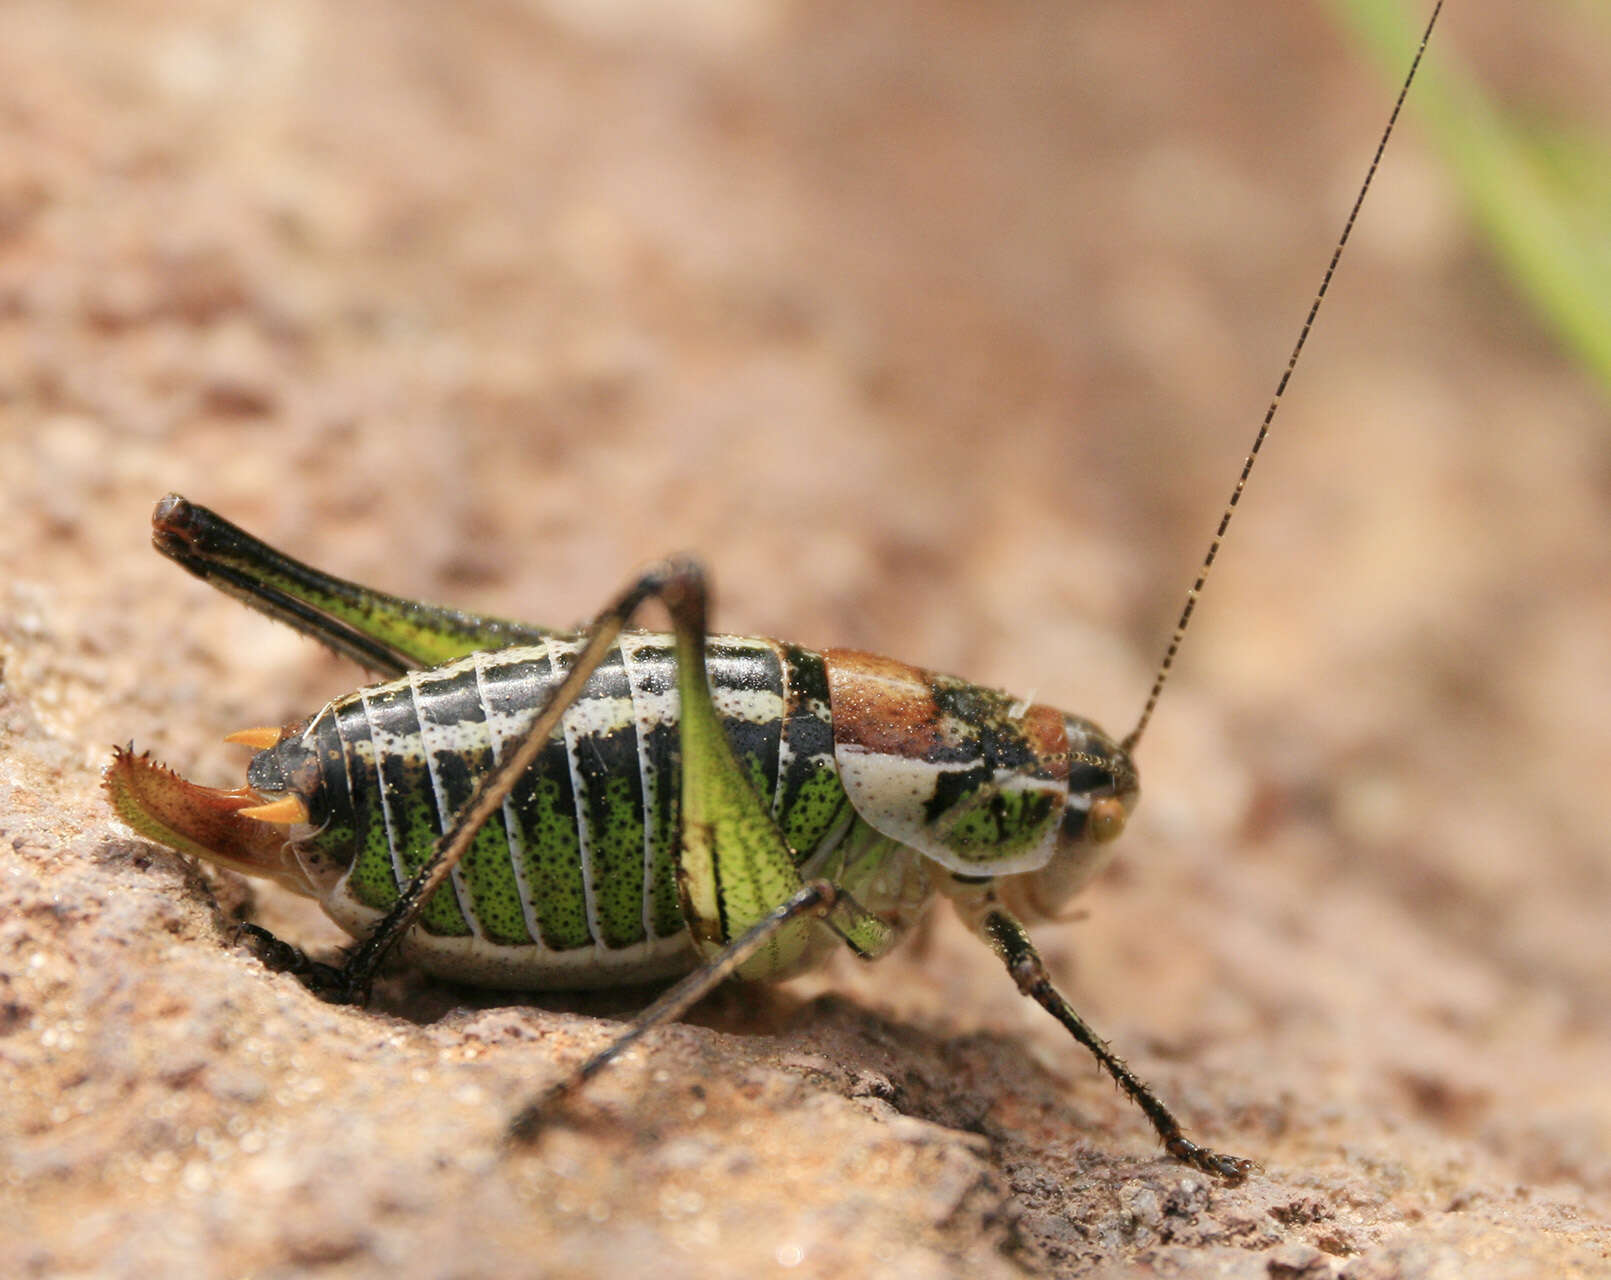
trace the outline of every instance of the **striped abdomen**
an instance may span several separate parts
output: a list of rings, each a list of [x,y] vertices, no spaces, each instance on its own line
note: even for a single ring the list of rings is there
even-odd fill
[[[548,982],[605,982],[676,971],[695,963],[679,907],[676,873],[679,803],[678,700],[671,638],[651,632],[623,635],[561,720],[561,728],[421,915],[419,949]],[[575,640],[555,639],[537,646],[488,652],[359,691],[329,703],[301,732],[253,760],[252,781],[314,769],[319,783],[308,805],[319,830],[307,854],[343,870],[323,901],[338,923],[362,926],[389,907],[484,772],[519,738],[581,647]],[[715,636],[710,642],[707,671],[736,756],[803,860],[842,836],[853,816],[837,775],[824,660],[814,652],[762,639]]]

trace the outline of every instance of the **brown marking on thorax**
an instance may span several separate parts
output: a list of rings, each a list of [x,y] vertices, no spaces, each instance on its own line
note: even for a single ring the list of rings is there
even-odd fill
[[[871,752],[913,759],[932,758],[939,749],[961,746],[960,729],[972,736],[985,726],[962,726],[941,711],[936,699],[936,683],[943,689],[962,683],[891,658],[854,650],[830,649],[825,655],[835,743]],[[998,705],[996,728],[1020,735],[1036,754],[1046,777],[1060,779],[1068,776],[1067,741],[1062,712],[1039,704],[1028,705],[1019,716],[1007,712],[1016,705],[1010,695],[980,689],[981,700]]]
[[[858,746],[870,752],[916,758],[924,758],[943,742],[940,717],[927,671],[890,658],[854,650],[830,649],[825,654],[835,744]]]
[[[1041,761],[1046,776],[1061,781],[1069,776],[1068,750],[1069,746],[1063,712],[1042,704],[1031,704],[1024,712],[1019,722],[1026,741]]]

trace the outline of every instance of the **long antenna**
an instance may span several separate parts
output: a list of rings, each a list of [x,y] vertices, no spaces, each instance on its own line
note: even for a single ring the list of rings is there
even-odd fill
[[[1444,0],[1437,0],[1363,181],[1264,416],[1221,517],[1219,524],[1186,600],[1140,716],[1134,729],[1123,740],[1122,745],[1127,752],[1134,751],[1149,723],[1168,678],[1196,606],[1259,453],[1265,441],[1335,273],[1423,57]]]

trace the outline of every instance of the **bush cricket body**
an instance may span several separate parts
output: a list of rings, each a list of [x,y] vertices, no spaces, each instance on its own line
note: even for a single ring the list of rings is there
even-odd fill
[[[1434,12],[1133,729],[1117,739],[1083,718],[876,655],[708,633],[709,596],[701,566],[680,558],[647,569],[580,632],[551,630],[404,600],[341,580],[286,557],[209,510],[170,494],[152,516],[156,548],[199,577],[387,677],[290,724],[231,736],[257,749],[244,787],[225,792],[192,784],[131,751],[116,754],[105,783],[117,814],[143,836],[310,896],[361,942],[340,968],[317,963],[253,925],[247,927],[262,957],[332,1001],[363,1002],[379,963],[393,950],[439,975],[501,987],[564,988],[680,978],[609,1045],[523,1108],[511,1134],[529,1138],[562,1100],[648,1031],[677,1016],[726,978],[786,978],[840,945],[874,960],[907,934],[932,896],[945,896],[1002,961],[1019,989],[1049,1011],[1145,1113],[1170,1155],[1227,1180],[1247,1176],[1252,1162],[1197,1145],[1158,1096],[1089,1027],[1052,983],[1023,922],[1053,916],[1104,864],[1140,793],[1133,756],[1153,715],[1208,574],[1318,312],[1442,5]],[[629,630],[639,606],[655,598],[671,616],[670,633]]]

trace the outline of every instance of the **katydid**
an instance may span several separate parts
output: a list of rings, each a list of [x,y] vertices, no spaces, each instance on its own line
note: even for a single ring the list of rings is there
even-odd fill
[[[934,895],[944,896],[1003,961],[1020,990],[1051,1012],[1144,1111],[1171,1155],[1225,1179],[1244,1178],[1252,1163],[1195,1144],[1160,1098],[1115,1055],[1052,984],[1023,922],[1051,917],[1104,865],[1140,794],[1134,756],[1426,47],[1440,4],[1434,10],[1368,172],[1184,607],[1135,729],[1117,740],[1086,719],[873,654],[709,633],[707,577],[696,561],[672,560],[643,572],[582,631],[552,630],[410,601],[341,580],[281,554],[206,508],[170,494],[153,514],[155,546],[194,574],[386,677],[290,725],[233,735],[258,750],[239,790],[198,787],[132,751],[117,753],[105,781],[118,816],[145,837],[316,898],[339,925],[363,941],[339,968],[318,963],[257,927],[248,927],[261,955],[330,1000],[363,1002],[380,961],[394,951],[434,974],[501,987],[561,989],[679,978],[615,1040],[518,1113],[511,1133],[532,1135],[561,1100],[651,1028],[675,1017],[725,978],[774,979],[802,971],[838,945],[874,960],[908,933]],[[638,607],[657,598],[670,615],[669,633],[630,630]]]

